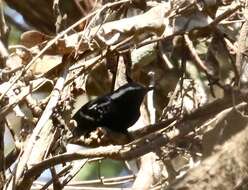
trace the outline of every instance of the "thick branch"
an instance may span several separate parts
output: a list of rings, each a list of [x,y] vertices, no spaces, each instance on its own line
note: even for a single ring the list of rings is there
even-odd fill
[[[45,160],[35,165],[26,173],[25,177],[29,178],[31,176],[52,166],[62,163],[87,158],[91,158],[102,157],[119,160],[128,160],[139,157],[143,155],[152,151],[156,151],[160,147],[165,145],[170,142],[178,139],[194,130],[198,127],[197,123],[199,124],[200,119],[203,124],[204,120],[205,122],[213,116],[211,115],[205,115],[200,118],[199,117],[194,119],[188,118],[184,119],[177,123],[173,123],[172,125],[178,128],[168,132],[166,132],[166,128],[146,136],[140,139],[138,139],[129,144],[125,146],[120,146],[116,145],[116,146],[110,145],[112,146],[101,147],[84,150],[74,153],[66,154],[62,154]]]
[[[172,190],[177,190],[181,189],[188,190],[209,189],[214,190],[224,189],[229,190],[235,189],[247,178],[248,174],[248,159],[247,161],[248,153],[248,128],[246,128],[228,140],[219,151],[208,158],[202,162],[200,166],[192,170],[183,178],[174,183],[169,189]]]

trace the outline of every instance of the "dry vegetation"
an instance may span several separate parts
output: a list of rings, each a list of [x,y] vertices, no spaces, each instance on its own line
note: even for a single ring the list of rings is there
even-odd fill
[[[0,189],[79,189],[121,189],[121,188],[142,190],[147,189],[208,189],[212,190],[227,189],[243,190],[248,188],[248,155],[247,104],[248,68],[247,64],[248,2],[239,0],[235,1],[227,0],[144,1],[140,0],[98,1],[91,0],[83,1],[78,0],[70,1],[48,0],[38,1],[26,0],[20,1],[6,0],[6,4],[21,13],[29,25],[24,27],[4,13],[4,5],[0,0],[0,81]],[[72,119],[73,114],[91,98],[113,90],[127,82],[128,77],[147,86],[155,84],[155,91],[149,92],[141,108],[141,117],[129,132],[133,139],[108,131],[104,144],[97,132],[86,138],[75,139],[70,132],[76,124]],[[91,181],[76,182],[71,180],[79,171],[83,171],[86,162],[98,162],[107,158],[120,161],[133,160],[136,164],[129,165],[126,161],[129,175],[107,179],[101,178]],[[10,23],[22,31],[20,44],[9,46],[9,27]],[[36,179],[48,168],[53,178],[45,183]],[[88,147],[75,152],[68,150],[68,143]],[[6,150],[6,139],[4,133],[13,143],[11,150]],[[61,164],[59,171],[54,166]],[[35,30],[28,29],[31,25]]]

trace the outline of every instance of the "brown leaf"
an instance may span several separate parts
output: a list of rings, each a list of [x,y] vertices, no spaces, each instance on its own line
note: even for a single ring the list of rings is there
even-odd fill
[[[22,34],[20,40],[21,40],[21,44],[29,48],[30,48],[39,44],[40,44],[45,41],[51,39],[51,37],[45,34],[38,31],[35,31],[31,30],[33,31],[28,31]]]
[[[154,34],[158,36],[162,35],[166,27],[167,20],[166,16],[169,12],[169,10],[167,6],[163,4],[162,4],[150,9],[150,10],[143,14],[137,16],[126,18],[119,20],[110,22],[103,24],[99,29],[99,26],[93,28],[90,34],[90,36],[97,41],[105,46],[110,45],[114,45],[129,37],[134,35],[135,39],[137,39],[141,36],[145,34],[147,37],[147,34]]]
[[[54,55],[55,56],[51,55],[45,55],[40,59],[39,59],[31,66],[30,70],[31,70],[33,75],[37,75],[44,74],[53,69],[60,64],[61,64],[62,60],[62,56]]]

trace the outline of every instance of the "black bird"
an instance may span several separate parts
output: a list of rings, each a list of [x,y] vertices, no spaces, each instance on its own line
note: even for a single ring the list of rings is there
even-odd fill
[[[149,90],[153,89],[153,87],[144,87],[136,83],[132,82],[124,85],[112,92],[97,98],[94,100],[90,101],[80,108],[73,118],[77,121],[77,126],[73,132],[73,135],[76,136],[86,135],[93,131],[98,127],[104,127],[109,129],[115,132],[123,133],[127,133],[127,128],[133,125],[138,119],[140,115],[140,107],[144,97]]]

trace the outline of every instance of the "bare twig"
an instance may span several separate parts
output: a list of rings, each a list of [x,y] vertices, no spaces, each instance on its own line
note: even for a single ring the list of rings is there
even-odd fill
[[[0,189],[2,189],[5,182],[6,177],[5,176],[5,168],[6,168],[5,164],[4,149],[4,135],[5,127],[4,122],[6,122],[2,119],[0,119]]]
[[[5,20],[5,18],[3,8],[3,1],[0,1],[0,38],[3,42],[6,47],[7,45],[8,35],[9,29]]]
[[[57,81],[57,82],[51,95],[51,97],[42,115],[33,131],[32,135],[31,136],[28,141],[27,146],[26,146],[23,154],[19,163],[18,162],[17,175],[17,180],[19,180],[22,176],[24,174],[25,168],[28,163],[29,158],[30,160],[30,155],[35,145],[37,139],[41,138],[40,136],[40,132],[43,127],[46,123],[53,112],[53,110],[57,104],[58,101],[60,97],[60,93],[64,86],[64,82],[66,78],[68,72],[66,68],[65,70]],[[66,65],[68,64],[67,62]]]
[[[111,31],[113,32],[117,31],[117,35],[113,35],[110,31],[103,39],[113,38],[123,34],[115,43],[109,45],[98,43],[99,47],[90,46],[84,36],[88,32],[82,31],[77,33],[76,37],[81,37],[80,41],[77,40],[77,44],[70,48],[70,56],[63,54],[65,57],[69,57],[66,63],[66,69],[63,63],[55,68],[56,72],[43,74],[42,77],[51,77],[56,84],[48,102],[41,105],[47,106],[41,116],[42,107],[39,110],[39,114],[35,114],[34,109],[30,109],[37,122],[37,116],[41,115],[29,139],[26,140],[22,154],[18,152],[13,151],[12,159],[9,159],[9,164],[4,165],[4,161],[8,161],[8,157],[1,162],[3,156],[2,149],[4,143],[0,131],[0,176],[5,184],[6,189],[29,189],[37,177],[46,169],[53,167],[58,164],[85,159],[81,164],[82,168],[88,159],[103,159],[108,158],[122,161],[132,159],[136,159],[141,156],[143,161],[139,172],[133,187],[139,188],[142,182],[142,189],[151,189],[154,182],[153,177],[154,172],[150,166],[154,163],[149,155],[143,156],[148,153],[153,152],[157,153],[159,148],[170,143],[178,142],[184,136],[190,133],[193,137],[196,130],[205,129],[211,123],[220,117],[220,112],[231,110],[233,105],[227,90],[223,86],[225,97],[219,100],[207,104],[196,110],[181,114],[180,117],[173,117],[156,123],[156,116],[160,114],[160,110],[155,107],[158,102],[153,102],[153,92],[149,92],[148,97],[148,107],[153,125],[146,123],[141,124],[144,128],[129,133],[136,138],[134,141],[126,145],[122,146],[117,145],[85,149],[74,153],[64,153],[57,155],[57,147],[58,139],[62,141],[66,139],[64,135],[58,133],[64,125],[67,133],[67,126],[63,123],[70,123],[69,113],[67,118],[62,118],[61,128],[56,125],[52,126],[50,118],[55,119],[52,114],[57,112],[57,104],[61,96],[71,95],[74,99],[73,88],[70,84],[81,75],[90,80],[94,72],[103,61],[109,53],[114,56],[118,56],[123,53],[132,52],[133,48],[137,48],[152,43],[157,44],[157,42],[165,43],[168,57],[174,54],[168,51],[175,48],[173,38],[177,35],[183,35],[193,59],[200,68],[211,76],[211,71],[204,63],[201,59],[192,43],[195,39],[194,32],[190,33],[190,38],[184,29],[173,33],[170,29],[171,24],[168,20],[168,17],[173,20],[176,16],[188,18],[184,13],[192,13],[192,8],[197,12],[196,2],[192,2],[189,6],[182,5],[180,14],[175,13],[170,15],[166,14],[158,14],[161,19],[158,25],[159,31],[155,36],[154,33],[147,35],[150,39],[144,41],[143,35],[146,36],[146,32],[154,31],[154,27],[145,25],[141,30],[135,31],[136,22],[126,33],[127,27],[123,27],[123,33],[118,32],[119,27],[115,28],[115,24],[125,23],[125,18],[120,21],[109,22],[106,26],[113,24]],[[8,88],[4,88],[3,92],[0,96],[0,101],[8,97],[6,93],[14,87],[11,85],[19,84],[19,80],[24,85],[29,85],[29,71],[32,75],[31,67],[36,64],[41,56],[51,50],[54,46],[58,47],[58,40],[64,37],[66,43],[66,35],[82,27],[82,25],[96,14],[102,15],[105,10],[110,8],[115,11],[114,6],[118,7],[124,3],[132,4],[131,0],[122,0],[107,4],[91,13],[60,33],[54,39],[41,43],[46,46],[32,58],[34,48],[30,49],[26,59],[17,54],[23,52],[17,48],[14,55],[20,57],[23,61],[22,66],[11,70],[5,69],[1,70],[11,84]],[[133,181],[134,176],[130,179],[121,179],[115,178],[111,179],[105,184],[105,179],[100,178],[99,180],[78,184],[81,186],[71,185],[71,179],[81,170],[74,165],[73,169],[70,165],[57,174],[54,168],[52,171],[54,183],[59,184],[56,188],[94,189],[98,189],[94,187],[84,187],[87,185],[115,185]],[[222,31],[226,26],[217,27],[219,23],[231,15],[242,6],[235,4],[231,9],[224,7],[226,11],[209,23],[195,30],[201,32],[205,29],[217,28]],[[22,101],[25,96],[16,98],[15,103],[5,103],[0,110],[0,120],[4,121],[4,116],[11,111],[11,109]],[[13,173],[12,179],[6,172],[7,179],[5,182],[1,174],[5,172],[3,168],[8,167],[13,161],[17,161],[17,166]],[[147,65],[141,69],[142,73],[153,70],[160,80],[160,68],[155,64]],[[102,26],[107,23],[96,23],[96,30],[91,33],[90,37],[96,40],[95,36],[100,35]],[[3,40],[0,40],[0,57],[6,58],[9,56],[7,48],[5,48]],[[51,188],[52,179],[43,186],[38,187],[42,189]],[[239,55],[245,56],[245,52],[238,52],[231,43],[230,45],[237,53],[237,60]],[[237,99],[237,103],[241,103],[240,94],[234,94]],[[125,67],[121,67],[117,69],[118,72],[125,71]],[[140,80],[135,76],[138,72],[131,75],[135,80]],[[130,6],[120,6],[127,11]],[[158,85],[158,94],[155,94],[160,100],[159,87]],[[54,0],[54,3],[58,6],[59,0]],[[32,95],[32,88],[26,93]],[[117,135],[113,135],[113,138],[120,140]],[[143,180],[144,174],[147,178],[146,183]],[[121,84],[127,80],[119,79]],[[47,158],[51,152],[54,157]],[[62,106],[68,106],[60,100]],[[73,64],[78,61],[75,66],[68,62],[72,61]],[[156,55],[156,48],[154,48],[154,58]],[[62,69],[65,73],[58,75]],[[170,61],[174,64],[174,56]],[[148,82],[142,79],[138,82]],[[162,86],[162,80],[157,83]],[[148,156],[148,161],[144,161],[146,156]],[[164,61],[169,62],[167,56]],[[57,6],[55,11],[60,12]],[[166,12],[166,9],[162,9],[161,12]],[[140,21],[142,26],[143,22],[141,17]],[[16,159],[19,153],[20,159]],[[65,85],[68,90],[64,89]],[[28,108],[33,107],[28,105]],[[31,188],[38,188],[34,186]]]
[[[7,47],[8,33],[8,27],[5,20],[3,8],[3,1],[0,1],[0,65],[2,65],[1,61],[5,62],[5,61],[8,56],[9,55],[6,47]]]
[[[247,59],[244,59],[248,56],[244,55],[247,47],[246,42],[248,34],[248,7],[247,2],[244,11],[245,22],[243,24],[241,28],[240,33],[238,40],[238,48],[236,54],[236,63],[237,69],[239,73],[240,77],[240,82],[242,85],[242,83],[246,84],[248,79],[247,72]]]
[[[116,2],[104,5],[100,10],[97,10],[91,13],[85,17],[81,19],[74,24],[69,27],[65,30],[57,35],[55,38],[48,42],[44,48],[34,57],[32,59],[20,73],[20,74],[15,77],[9,86],[9,88],[6,88],[4,92],[1,94],[0,99],[1,101],[4,96],[19,79],[23,74],[24,73],[36,62],[39,57],[43,54],[54,44],[62,37],[70,31],[72,30],[83,22],[90,18],[94,15],[99,11],[101,11],[104,9],[124,3],[129,2],[129,0],[123,0]]]
[[[132,182],[135,178],[135,176],[133,175],[127,175],[129,176],[125,176],[110,178],[99,179],[93,180],[83,181],[75,182],[71,182],[71,183],[67,185],[70,186],[76,186],[93,185],[97,185],[104,184],[104,186],[120,185],[123,184],[130,182]]]
[[[88,159],[86,159],[80,162],[80,167],[78,167],[78,165],[74,160],[74,165],[71,170],[68,174],[69,175],[65,176],[62,182],[62,187],[64,187],[78,174],[88,161]]]
[[[202,122],[207,120],[217,113],[212,114],[211,111],[207,113],[201,113],[199,116],[196,112],[197,117],[194,117],[189,115],[179,122],[172,124],[173,127],[177,126],[176,129],[169,132],[164,132],[168,129],[163,129],[137,140],[136,140],[128,145],[124,146],[109,146],[84,150],[76,153],[66,154],[59,155],[49,159],[43,161],[36,165],[27,172],[27,176],[31,176],[39,171],[43,171],[45,169],[62,162],[67,162],[80,159],[89,158],[102,157],[114,159],[119,160],[127,160],[131,159],[136,158],[149,152],[154,150],[154,149],[165,145],[169,142],[174,141],[179,138],[185,135],[194,130],[198,126],[191,124],[195,122],[193,118],[195,118],[199,123],[199,119],[202,118]]]
[[[61,184],[59,180],[59,176],[56,171],[54,167],[51,167],[50,170],[52,177],[53,189],[56,190],[62,190]]]
[[[58,177],[59,175],[59,177],[64,175],[66,173],[72,168],[71,165],[67,165],[69,166],[65,166],[57,175]],[[45,190],[52,184],[53,180],[54,179],[50,179],[47,183],[43,185],[43,187],[39,190]]]
[[[192,42],[189,37],[188,34],[184,34],[184,38],[187,45],[189,49],[193,59],[194,59],[198,67],[205,72],[210,76],[212,76],[213,75],[209,69],[208,69],[199,56],[196,51],[194,47]]]
[[[2,40],[1,39],[0,37],[0,57],[4,62],[6,60],[9,55],[9,54]]]
[[[15,146],[11,152],[5,157],[6,168],[8,168],[16,161],[21,150],[20,151],[20,147],[17,146],[19,145]]]

